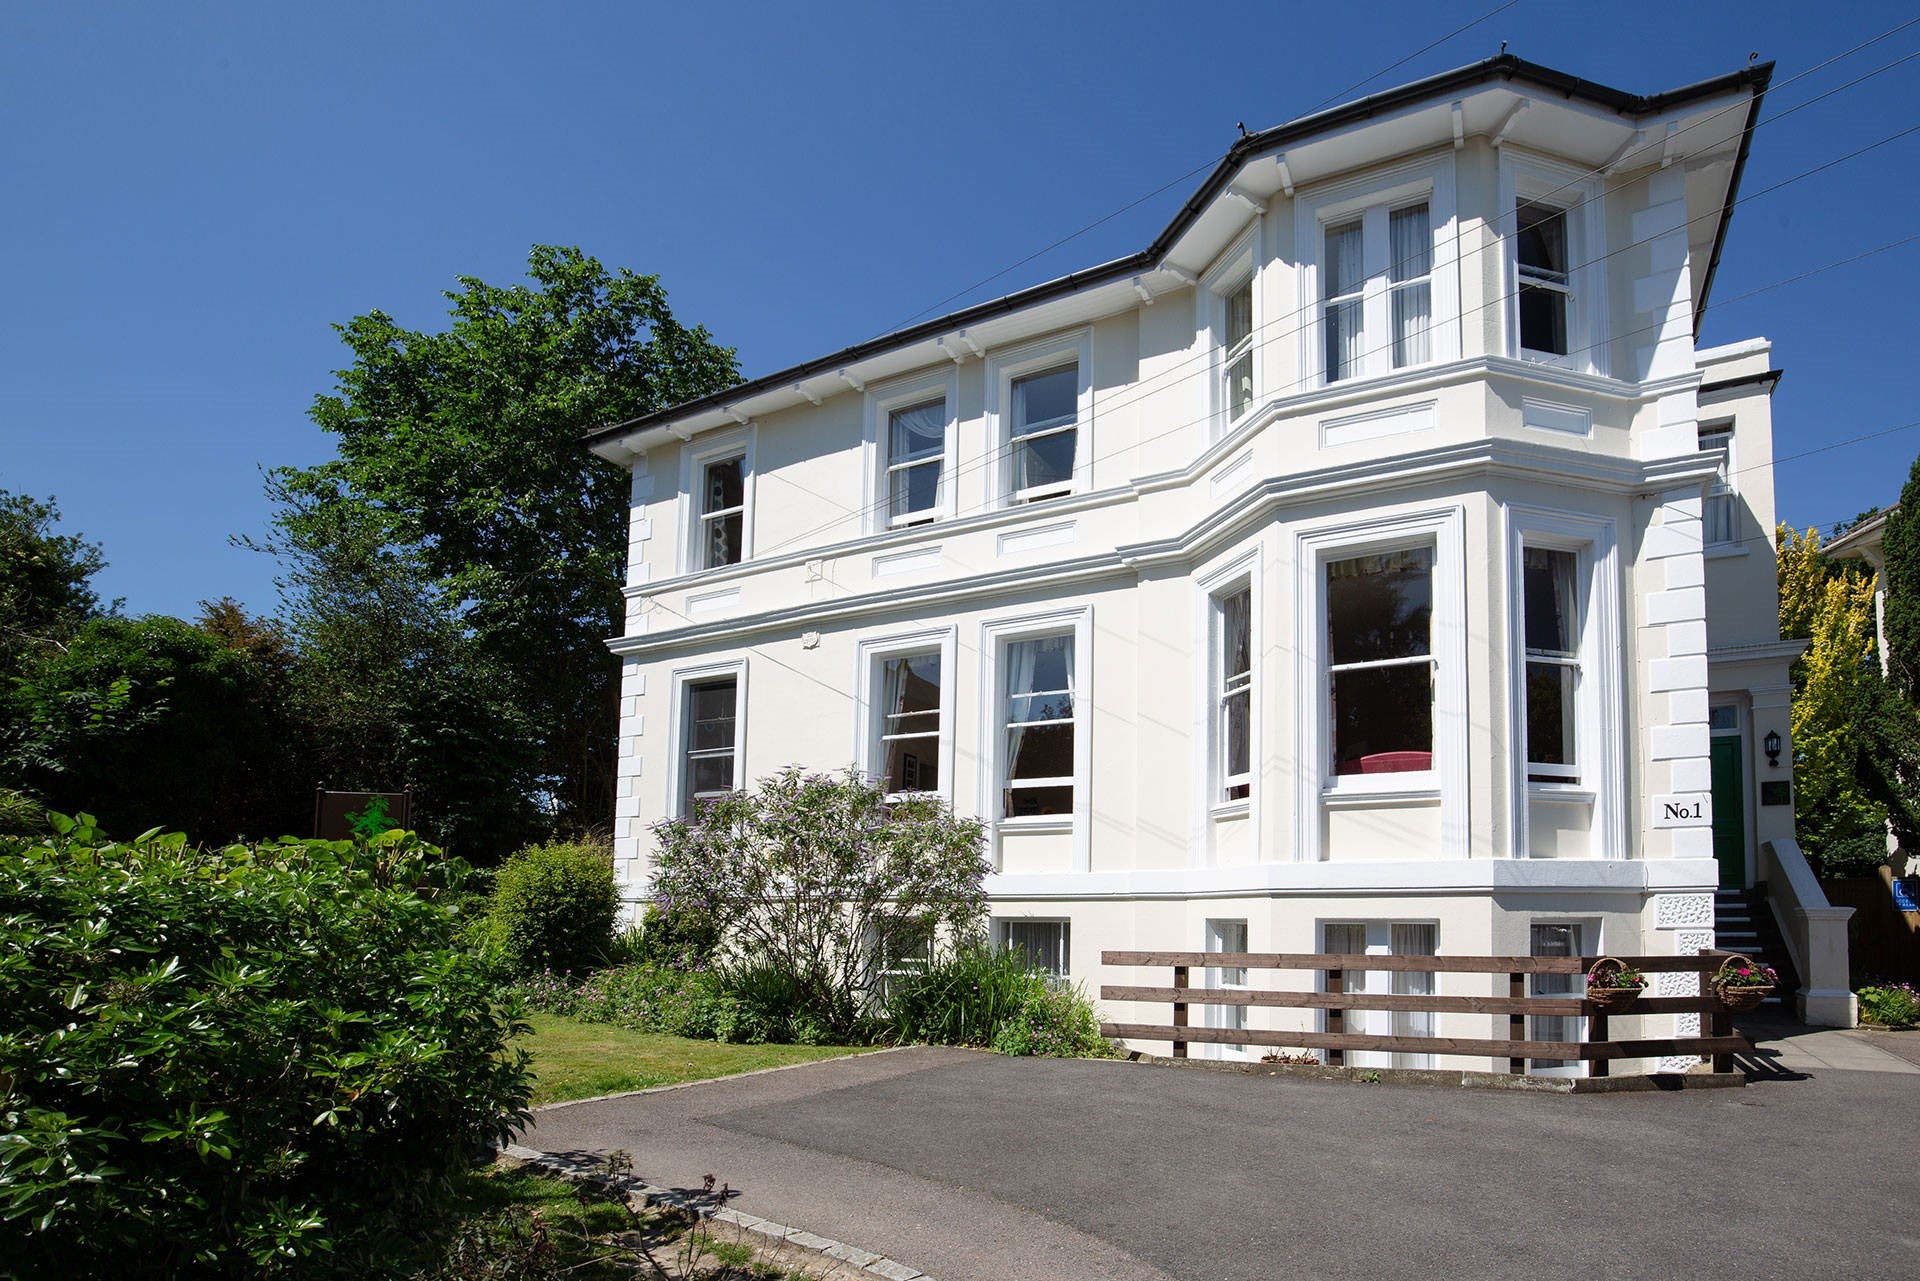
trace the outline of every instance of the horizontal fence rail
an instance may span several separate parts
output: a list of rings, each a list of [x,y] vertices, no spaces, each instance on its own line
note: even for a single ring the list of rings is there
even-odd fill
[[[1529,996],[1526,985],[1530,975],[1584,976],[1599,957],[1463,956],[1394,956],[1363,954],[1103,951],[1102,962],[1109,966],[1170,967],[1173,985],[1102,985],[1101,1000],[1171,1004],[1171,1024],[1105,1022],[1101,1033],[1107,1037],[1172,1042],[1174,1058],[1185,1058],[1190,1043],[1283,1046],[1326,1051],[1329,1066],[1341,1066],[1349,1050],[1505,1058],[1509,1074],[1525,1074],[1528,1060],[1585,1061],[1595,1076],[1608,1076],[1612,1060],[1711,1055],[1715,1072],[1731,1073],[1733,1054],[1752,1051],[1751,1043],[1734,1032],[1727,1008],[1714,996],[1639,997],[1629,1011],[1610,1015],[1583,995]],[[1346,1031],[1343,1018],[1348,1010],[1506,1016],[1505,1036],[1483,1037],[1395,1035]],[[1479,974],[1506,977],[1505,994],[1410,994],[1343,990],[1347,971]],[[1325,1030],[1203,1027],[1189,1023],[1192,1006],[1309,1009],[1327,1012]],[[1226,988],[1192,987],[1193,969],[1297,971],[1324,976],[1322,987],[1300,990],[1260,989],[1249,983]],[[1610,1035],[1610,1018],[1689,1013],[1702,1015],[1702,1036],[1618,1038]],[[1713,973],[1730,953],[1709,951],[1695,955],[1618,957],[1644,973]],[[1529,1017],[1586,1018],[1586,1037],[1579,1041],[1528,1039],[1525,1021]]]

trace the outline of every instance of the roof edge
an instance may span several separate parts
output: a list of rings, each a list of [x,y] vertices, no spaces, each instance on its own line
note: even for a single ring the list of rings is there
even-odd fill
[[[1652,95],[1631,94],[1507,54],[1502,54],[1302,117],[1238,139],[1146,250],[879,336],[676,405],[584,433],[582,443],[591,446],[822,374],[880,353],[924,341],[979,322],[1158,267],[1173,246],[1249,157],[1318,132],[1364,120],[1424,99],[1495,80],[1524,81],[1630,115],[1650,115],[1677,105],[1758,83],[1743,135],[1695,322],[1695,338],[1719,258],[1758,112],[1775,64],[1769,62]]]

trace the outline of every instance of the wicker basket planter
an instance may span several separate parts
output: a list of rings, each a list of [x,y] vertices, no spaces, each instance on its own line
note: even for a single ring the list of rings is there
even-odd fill
[[[1634,1005],[1646,986],[1644,978],[1634,985],[1622,985],[1621,977],[1628,969],[1625,963],[1615,958],[1601,957],[1589,970],[1586,998],[1596,1013],[1609,1015],[1623,1013]]]
[[[1730,1012],[1743,1012],[1756,1008],[1774,992],[1775,984],[1768,982],[1753,982],[1754,976],[1773,977],[1772,969],[1760,965],[1743,956],[1731,955],[1708,981],[1709,992]]]

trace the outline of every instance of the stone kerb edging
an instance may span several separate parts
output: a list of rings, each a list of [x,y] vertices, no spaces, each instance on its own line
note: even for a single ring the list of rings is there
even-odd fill
[[[634,1175],[609,1174],[600,1166],[511,1143],[502,1149],[505,1155],[573,1180],[590,1180],[619,1191],[645,1205],[665,1205],[705,1218],[726,1223],[776,1241],[814,1251],[891,1281],[934,1281],[923,1272],[899,1261],[843,1243],[724,1206],[715,1206],[698,1197],[653,1185]]]

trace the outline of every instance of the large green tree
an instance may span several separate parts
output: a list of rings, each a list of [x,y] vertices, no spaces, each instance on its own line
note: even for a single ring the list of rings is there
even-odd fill
[[[715,391],[737,380],[735,353],[674,319],[657,277],[609,270],[577,249],[535,246],[529,258],[528,283],[500,287],[468,276],[449,294],[451,323],[443,332],[410,331],[376,310],[338,327],[352,357],[333,393],[317,397],[310,416],[334,441],[339,458],[315,467],[275,469],[268,484],[279,506],[275,547],[298,564],[289,601],[290,622],[304,649],[333,624],[317,617],[352,595],[337,589],[371,551],[419,580],[424,630],[462,638],[463,670],[517,714],[492,726],[494,739],[522,734],[535,778],[529,793],[547,802],[562,827],[605,823],[612,809],[617,667],[602,643],[618,630],[628,494],[622,470],[581,448],[583,433]],[[476,725],[472,678],[441,683],[436,704],[445,719]],[[353,663],[335,653],[334,688],[354,689]],[[329,583],[332,599],[316,605],[313,583]],[[402,721],[396,732],[422,734],[422,724]],[[341,530],[352,531],[346,551],[338,550]]]

